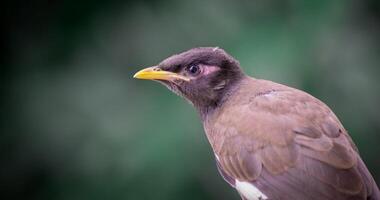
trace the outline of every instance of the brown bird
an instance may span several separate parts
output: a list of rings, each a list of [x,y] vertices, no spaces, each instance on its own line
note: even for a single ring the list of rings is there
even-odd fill
[[[134,75],[135,78],[155,80],[165,85],[172,91],[188,100],[198,111],[202,120],[205,132],[214,152],[219,172],[230,185],[236,189],[244,200],[285,199],[293,200],[320,199],[338,200],[347,199],[380,199],[380,192],[373,178],[360,157],[357,149],[349,135],[333,112],[323,102],[304,92],[284,85],[265,80],[252,78],[244,74],[238,61],[219,48],[202,47],[193,49],[167,58],[158,65],[141,70]]]

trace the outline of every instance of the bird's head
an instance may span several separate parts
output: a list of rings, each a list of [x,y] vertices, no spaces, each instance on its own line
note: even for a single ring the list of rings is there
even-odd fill
[[[219,103],[231,87],[243,77],[243,73],[240,68],[238,61],[226,53],[223,49],[211,47],[201,47],[199,48],[194,48],[182,53],[171,56],[156,66],[146,68],[138,72],[134,76],[134,78],[142,79],[155,80],[163,84],[178,95],[182,96],[192,103],[199,110],[209,109],[218,105]]]

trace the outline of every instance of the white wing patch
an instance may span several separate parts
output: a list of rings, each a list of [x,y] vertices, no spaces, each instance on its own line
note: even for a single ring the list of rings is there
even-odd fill
[[[240,194],[244,196],[246,199],[251,200],[265,200],[269,198],[264,194],[252,184],[248,182],[241,182],[237,179],[235,180],[236,188]]]
[[[216,154],[214,154],[217,160],[218,162],[219,160],[219,156]]]

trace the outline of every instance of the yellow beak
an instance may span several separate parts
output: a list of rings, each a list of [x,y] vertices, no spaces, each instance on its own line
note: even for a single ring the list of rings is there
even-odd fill
[[[141,70],[136,73],[133,77],[133,78],[151,80],[162,80],[171,81],[179,79],[182,80],[186,81],[190,81],[190,79],[189,78],[176,73],[171,72],[162,70],[159,68],[155,66],[153,67],[149,67]]]

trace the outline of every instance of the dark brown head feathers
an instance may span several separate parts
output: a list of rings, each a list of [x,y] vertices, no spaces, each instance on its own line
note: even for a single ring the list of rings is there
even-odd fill
[[[176,93],[184,97],[192,103],[200,112],[202,116],[220,104],[234,84],[238,82],[243,77],[243,73],[241,69],[238,61],[228,54],[223,49],[216,47],[198,47],[179,54],[174,55],[162,61],[162,62],[157,66],[163,70],[177,73],[190,78],[191,81],[187,82],[183,81],[179,81],[174,84],[172,82],[162,81],[170,89]],[[188,73],[188,68],[191,66],[197,66],[201,72],[195,76]]]
[[[162,61],[159,65],[162,69],[180,68],[182,66],[188,66],[194,64],[201,64],[218,66],[222,68],[227,68],[231,67],[236,68],[240,68],[239,62],[236,60],[222,49],[218,47],[197,47],[199,48],[194,48],[179,54],[176,54]]]

